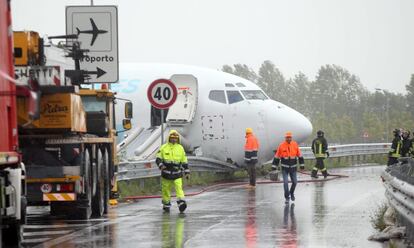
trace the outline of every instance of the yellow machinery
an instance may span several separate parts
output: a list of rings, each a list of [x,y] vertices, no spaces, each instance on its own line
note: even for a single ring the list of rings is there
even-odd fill
[[[82,82],[76,82],[80,77],[71,78],[70,84],[61,80],[61,74],[68,71],[64,66],[56,64],[48,65],[44,50],[49,48],[44,45],[42,40],[36,32],[15,32],[14,41],[16,62],[22,75],[20,79],[24,79],[33,92],[39,96],[37,116],[29,116],[27,111],[30,107],[25,97],[18,97],[18,110],[19,138],[23,155],[23,160],[27,169],[27,197],[29,205],[39,205],[50,204],[52,214],[65,214],[68,218],[86,219],[93,215],[99,217],[108,211],[109,199],[116,197],[116,174],[118,162],[116,158],[116,145],[115,94],[107,89],[88,89],[82,88]],[[132,116],[132,104],[128,101],[125,105],[125,113],[124,128],[129,129]],[[63,45],[65,54],[79,54],[76,47],[68,48]],[[85,72],[78,69],[80,75]]]
[[[37,32],[23,31],[18,31],[20,32],[15,32],[13,37],[14,41],[14,47],[15,65],[19,66],[42,65],[43,53],[42,51],[43,47],[43,42],[38,33]]]

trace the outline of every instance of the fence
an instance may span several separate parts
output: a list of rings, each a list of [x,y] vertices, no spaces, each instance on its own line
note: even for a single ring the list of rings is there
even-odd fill
[[[388,153],[390,149],[391,143],[366,143],[364,144],[351,144],[331,146],[329,148],[330,157],[339,157],[354,156],[365,155],[384,154]],[[313,159],[314,157],[312,152],[311,147],[302,147],[301,149],[304,159]]]
[[[117,179],[118,181],[143,178],[155,177],[160,175],[158,168],[155,164],[155,160],[143,161],[132,161],[124,161],[120,163]],[[390,150],[390,143],[368,143],[366,144],[356,144],[338,145],[329,147],[330,157],[340,157],[366,155],[385,154]],[[192,171],[200,172],[204,171],[225,172],[230,172],[239,168],[232,164],[213,159],[193,156],[188,157],[190,167]],[[305,159],[313,159],[314,156],[310,147],[302,147],[301,150]]]
[[[118,181],[134,179],[145,178],[160,176],[160,172],[154,160],[148,161],[136,161],[120,162],[119,169],[117,179]],[[202,157],[188,156],[188,160],[191,171],[198,172],[210,171],[219,172],[230,172],[238,169],[238,167],[229,163],[223,162],[216,160]]]

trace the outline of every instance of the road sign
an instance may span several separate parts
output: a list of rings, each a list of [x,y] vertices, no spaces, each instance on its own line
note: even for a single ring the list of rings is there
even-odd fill
[[[167,79],[158,79],[151,83],[148,88],[147,93],[148,100],[150,101],[151,105],[152,105],[156,108],[161,109],[166,109],[173,105],[176,100],[177,96],[177,89],[173,82]]]
[[[77,34],[78,38],[81,43],[81,48],[89,50],[86,57],[80,61],[80,66],[82,70],[89,71],[90,78],[89,83],[116,83],[119,78],[118,40],[118,27],[117,6],[66,6],[66,35]]]

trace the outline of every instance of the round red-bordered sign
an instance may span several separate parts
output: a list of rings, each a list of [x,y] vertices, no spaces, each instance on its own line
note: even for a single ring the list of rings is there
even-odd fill
[[[175,103],[178,94],[177,89],[173,82],[167,79],[159,79],[157,80],[156,80],[150,84],[147,91],[147,95],[148,99],[152,106],[159,109],[166,109],[168,108]]]

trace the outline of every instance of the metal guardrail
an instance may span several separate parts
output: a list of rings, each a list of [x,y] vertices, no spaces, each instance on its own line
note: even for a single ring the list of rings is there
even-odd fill
[[[385,194],[391,206],[397,211],[398,215],[398,219],[401,225],[406,226],[407,230],[407,235],[410,240],[414,242],[414,160],[411,158],[400,158],[400,163],[389,167],[382,173],[382,177],[384,181],[384,185],[386,189],[386,193]]]
[[[119,168],[117,175],[117,180],[119,181],[160,176],[160,172],[154,160],[147,161],[126,161],[120,163]],[[216,160],[202,157],[188,156],[189,167],[190,167],[192,172],[203,172],[207,171],[222,172],[229,172],[238,169],[238,167],[231,164]]]
[[[124,161],[120,163],[117,178],[118,181],[128,180],[133,179],[146,178],[160,176],[160,172],[155,164],[155,160],[143,161],[136,161],[133,160],[129,161]],[[330,157],[339,157],[363,155],[378,154],[386,154],[390,149],[390,143],[368,143],[366,144],[351,144],[330,146],[329,149]],[[202,157],[188,156],[189,165],[191,170],[197,172],[205,171],[228,172],[238,169],[238,167],[228,163],[212,159]],[[314,156],[310,147],[301,147],[302,153],[305,159],[313,159]]]
[[[328,149],[331,158],[336,157],[356,156],[361,155],[384,154],[388,153],[390,149],[391,145],[390,143],[363,143],[359,144],[351,144],[341,145],[329,146]],[[306,159],[314,159],[314,155],[313,155],[311,147],[301,147],[302,156]]]

